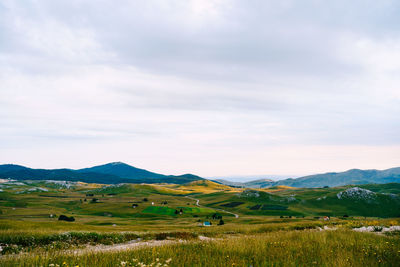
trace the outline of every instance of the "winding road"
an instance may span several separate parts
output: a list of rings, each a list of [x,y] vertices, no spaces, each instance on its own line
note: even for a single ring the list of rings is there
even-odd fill
[[[197,199],[187,196],[185,196],[185,197],[196,201],[196,205],[200,207],[208,208],[213,209],[219,211],[225,212],[226,213],[231,214],[235,216],[235,218],[239,218],[239,215],[225,210],[211,207],[203,206],[202,207],[199,203],[200,201],[201,200]]]

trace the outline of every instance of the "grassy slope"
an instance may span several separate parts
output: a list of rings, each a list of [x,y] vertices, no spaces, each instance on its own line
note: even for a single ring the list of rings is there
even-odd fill
[[[170,245],[155,250],[150,248],[120,253],[108,253],[92,254],[76,257],[59,255],[59,251],[46,250],[47,255],[39,252],[12,259],[0,259],[0,266],[33,265],[38,266],[64,262],[81,266],[117,266],[122,261],[131,261],[135,259],[147,263],[154,262],[157,257],[164,260],[172,257],[171,266],[208,266],[211,258],[214,266],[232,266],[232,262],[239,266],[266,266],[270,265],[291,266],[308,266],[312,265],[329,266],[377,266],[378,264],[390,266],[399,261],[398,237],[389,238],[368,234],[338,231],[334,233],[324,232],[290,232],[290,230],[313,228],[327,223],[353,226],[382,224],[389,225],[399,225],[399,220],[370,221],[348,220],[333,218],[331,222],[323,222],[312,217],[322,215],[359,215],[392,217],[398,214],[399,204],[390,196],[381,193],[400,194],[400,184],[359,186],[378,193],[379,205],[358,201],[337,199],[336,194],[350,187],[304,189],[281,187],[251,191],[224,186],[208,181],[181,185],[126,185],[106,187],[102,185],[78,183],[72,188],[63,188],[57,185],[37,182],[27,185],[3,185],[0,195],[0,239],[31,240],[47,240],[49,235],[61,234],[67,231],[88,231],[98,233],[111,233],[102,237],[105,242],[112,242],[113,238],[125,239],[119,235],[115,238],[113,233],[127,232],[134,236],[144,236],[148,233],[169,232],[185,232],[208,236],[224,237],[227,233],[240,236],[220,240],[210,243],[189,242],[178,246]],[[223,213],[225,225],[216,227],[197,227],[199,221],[210,220],[216,225],[218,220],[211,220],[210,215],[215,212],[212,207],[240,214],[239,219]],[[72,223],[59,221],[55,218],[50,218],[49,214],[64,214],[75,217],[76,221]],[[250,210],[255,205],[270,207],[287,207],[283,210],[269,209]],[[306,216],[306,218],[290,218],[279,219],[281,215]],[[27,190],[39,187],[47,189],[47,192],[36,192]],[[200,200],[201,207],[196,206],[196,201],[185,197],[187,195]],[[181,215],[176,215],[174,211],[182,208],[185,212]],[[99,203],[91,203],[91,198],[97,198]],[[81,235],[92,238],[94,234]],[[134,203],[139,207],[132,209]]]
[[[160,262],[166,266],[210,266],[211,261],[213,266],[343,266],[397,266],[400,261],[400,244],[398,238],[393,238],[347,231],[323,232],[276,232],[261,234],[256,236],[250,235],[217,240],[210,242],[198,242],[194,241],[185,243],[167,245],[156,248],[144,248],[130,251],[99,253],[89,253],[81,256],[65,255],[52,251],[46,253],[25,255],[15,258],[6,258],[0,259],[1,266],[48,266],[52,264],[66,266],[141,266],[138,264],[155,265]]]
[[[361,200],[345,199],[338,199],[335,195],[351,186],[334,188],[312,189],[303,189],[280,187],[247,192],[242,189],[233,188],[208,181],[200,181],[182,185],[137,185],[103,186],[95,184],[77,183],[73,189],[59,188],[55,185],[39,182],[28,185],[17,185],[3,186],[3,192],[0,192],[0,219],[55,221],[57,219],[49,218],[49,214],[64,214],[76,217],[81,223],[94,224],[104,222],[112,224],[133,225],[139,225],[141,220],[156,219],[157,215],[163,220],[166,215],[195,224],[197,220],[192,215],[205,216],[211,214],[212,210],[204,210],[196,209],[195,201],[184,197],[189,194],[194,198],[200,199],[200,204],[208,207],[227,210],[245,216],[320,216],[324,215],[339,216],[346,214],[352,216],[395,217],[400,215],[400,184],[374,185],[367,185],[359,186],[378,193],[377,201],[370,203]],[[184,214],[178,217],[171,213],[143,212],[147,207],[151,206],[151,201],[156,206],[164,206],[172,210],[183,207],[189,208]],[[32,192],[27,190],[39,187],[49,190],[46,192]],[[97,198],[99,203],[92,203],[92,198]],[[133,203],[137,204],[138,208],[132,209]],[[87,194],[94,194],[94,196],[87,196]],[[383,193],[396,194],[389,195]],[[166,200],[167,204],[163,204]]]

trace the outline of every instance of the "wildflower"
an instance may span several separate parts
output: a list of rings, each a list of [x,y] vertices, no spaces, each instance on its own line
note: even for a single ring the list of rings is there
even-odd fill
[[[166,263],[170,263],[172,260],[172,258],[170,258],[165,261]],[[399,250],[399,252],[400,252],[400,251]]]
[[[121,266],[125,266],[126,264],[126,262],[125,261],[121,261]]]
[[[54,267],[56,265],[52,264],[49,264],[49,267]]]

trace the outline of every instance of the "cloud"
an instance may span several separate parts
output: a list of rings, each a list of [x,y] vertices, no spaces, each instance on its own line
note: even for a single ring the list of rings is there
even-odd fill
[[[395,1],[363,1],[324,3],[317,1],[257,1],[247,2],[230,0],[206,1],[179,1],[99,1],[95,2],[79,1],[3,1],[0,5],[0,146],[3,151],[0,161],[32,164],[41,167],[83,167],[89,164],[119,160],[167,173],[196,172],[201,175],[247,174],[312,172],[318,169],[327,171],[362,166],[389,167],[400,159],[400,154],[393,149],[400,145],[400,112],[399,77],[400,37],[397,28],[399,4]],[[75,154],[86,155],[81,160]],[[365,156],[366,151],[377,155]]]

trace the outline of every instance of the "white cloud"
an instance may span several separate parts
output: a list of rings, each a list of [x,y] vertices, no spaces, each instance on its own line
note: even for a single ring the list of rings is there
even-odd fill
[[[0,6],[0,47],[0,148],[0,161],[47,167],[83,167],[91,164],[118,160],[165,173],[193,172],[203,175],[282,173],[302,173],[360,167],[382,168],[396,165],[399,159],[400,104],[399,86],[400,38],[392,22],[397,18],[392,10],[398,8],[390,1],[366,7],[360,2],[350,4],[338,1],[329,5],[307,0],[302,6],[295,2],[256,1],[252,3],[233,1],[194,1],[122,1],[117,4],[107,1],[93,3],[81,1],[26,1],[23,5],[8,0]]]

